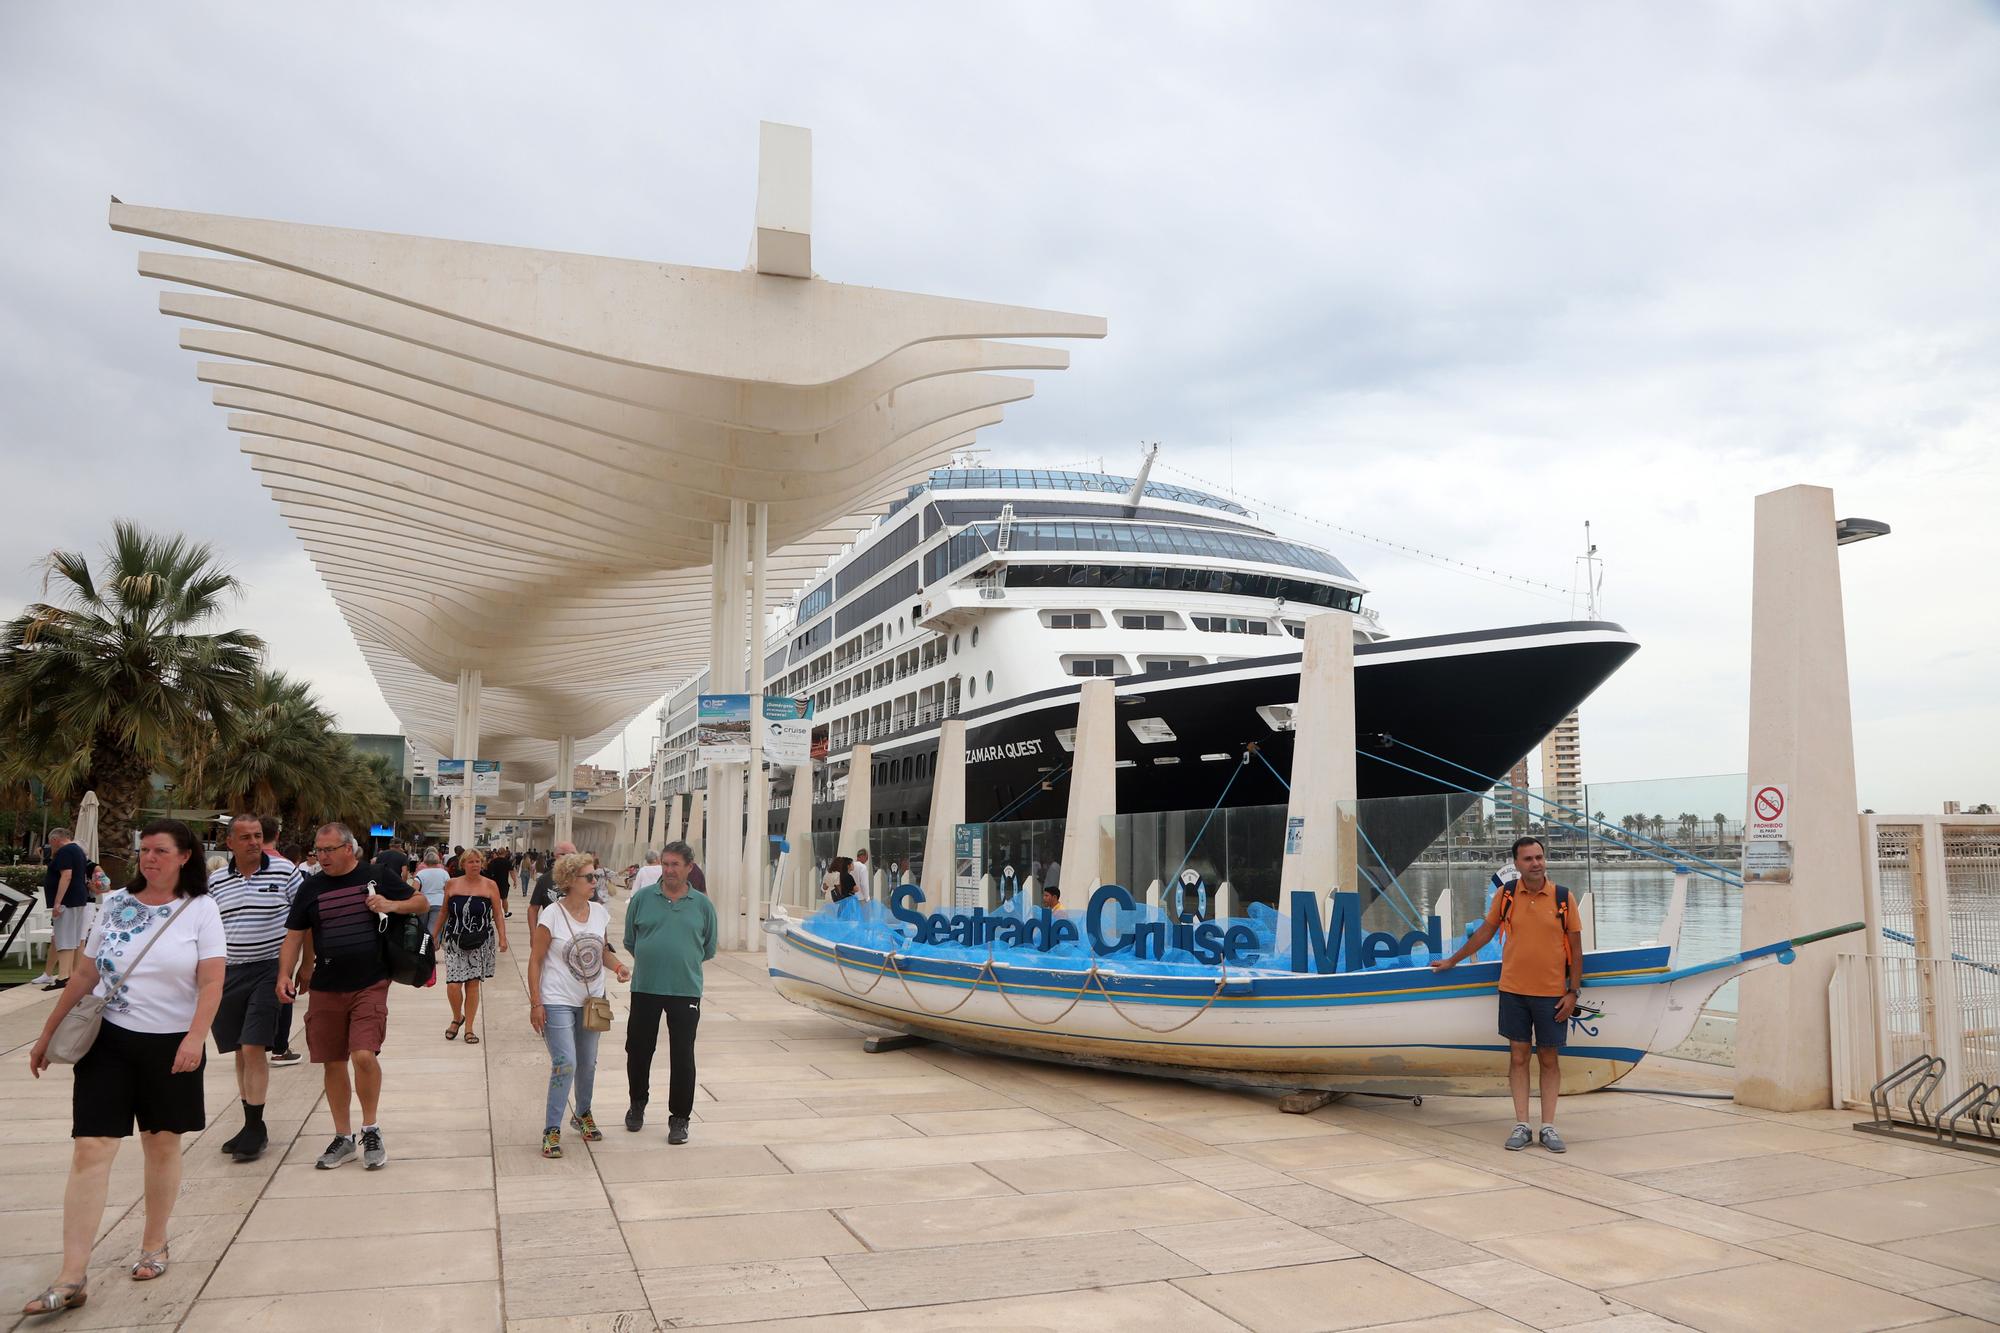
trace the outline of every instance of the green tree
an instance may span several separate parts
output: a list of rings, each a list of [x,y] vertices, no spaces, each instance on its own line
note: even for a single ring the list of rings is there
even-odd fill
[[[44,601],[32,604],[0,631],[0,781],[38,775],[56,796],[71,798],[93,788],[99,796],[101,858],[114,880],[130,875],[132,828],[154,771],[175,772],[184,756],[233,726],[235,711],[251,696],[263,643],[248,631],[213,628],[213,622],[242,585],[219,565],[210,546],[179,536],[160,536],[120,519],[96,569],[81,553],[56,550],[44,560]]]
[[[1716,841],[1720,842],[1727,838],[1727,816],[1721,812],[1717,812],[1713,817]]]

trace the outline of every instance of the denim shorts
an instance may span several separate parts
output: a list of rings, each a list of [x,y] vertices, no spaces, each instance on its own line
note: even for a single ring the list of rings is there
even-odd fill
[[[1529,1042],[1538,1047],[1561,1047],[1565,1045],[1569,1025],[1567,1021],[1557,1021],[1555,1015],[1562,996],[1531,996],[1502,991],[1498,995],[1498,1034],[1512,1042]]]

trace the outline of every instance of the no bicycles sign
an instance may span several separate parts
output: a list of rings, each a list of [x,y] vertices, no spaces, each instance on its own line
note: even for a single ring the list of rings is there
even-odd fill
[[[1751,841],[1784,841],[1788,839],[1789,796],[1787,784],[1754,784],[1746,827],[1746,838]]]

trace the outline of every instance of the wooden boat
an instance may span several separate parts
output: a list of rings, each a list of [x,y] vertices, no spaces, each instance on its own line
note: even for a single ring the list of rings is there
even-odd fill
[[[816,1011],[949,1044],[1008,1055],[1225,1085],[1398,1095],[1506,1095],[1509,1062],[1506,1043],[1495,1033],[1498,962],[1472,962],[1440,974],[1422,966],[1317,974],[1221,966],[1203,975],[1055,964],[1017,949],[995,948],[979,963],[838,943],[780,909],[765,925],[768,967],[778,993]],[[1669,1051],[1688,1037],[1706,1001],[1727,981],[1763,966],[1788,963],[1803,945],[1863,928],[1856,923],[1697,964],[1676,966],[1677,940],[1586,954],[1582,995],[1561,1064],[1565,1094],[1607,1087],[1629,1073],[1648,1053]],[[1678,933],[1679,910],[1671,910],[1663,935]]]

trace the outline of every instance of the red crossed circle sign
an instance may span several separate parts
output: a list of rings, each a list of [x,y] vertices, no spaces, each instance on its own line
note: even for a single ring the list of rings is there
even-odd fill
[[[1760,819],[1768,821],[1777,819],[1783,812],[1785,803],[1783,794],[1775,787],[1767,786],[1756,793],[1753,805],[1756,816]]]

